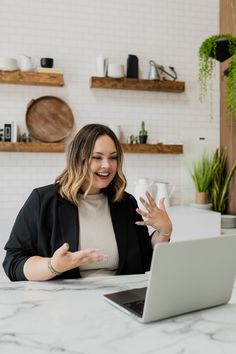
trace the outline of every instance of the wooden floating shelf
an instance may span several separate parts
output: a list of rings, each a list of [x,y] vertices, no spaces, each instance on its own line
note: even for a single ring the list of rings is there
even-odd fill
[[[45,152],[56,153],[65,151],[65,145],[62,143],[32,143],[18,142],[12,143],[14,142],[0,142],[0,152]],[[183,145],[163,144],[121,144],[124,153],[148,153],[171,154],[183,154]]]
[[[63,86],[64,84],[64,79],[63,74],[57,73],[45,73],[29,71],[30,72],[14,71],[0,71],[0,83],[11,84],[33,85],[57,86]]]
[[[13,142],[0,142],[0,152],[48,152],[53,153],[64,152],[65,148],[64,144],[60,143],[37,143]]]
[[[122,144],[122,148],[124,153],[149,153],[168,154],[182,154],[183,152],[183,145],[169,144]]]
[[[175,81],[163,80],[155,81],[157,80],[137,79],[120,78],[114,79],[116,78],[102,77],[91,77],[91,81],[90,86],[92,88],[117,89],[134,90],[157,91],[170,92],[180,93],[185,91],[185,82]]]

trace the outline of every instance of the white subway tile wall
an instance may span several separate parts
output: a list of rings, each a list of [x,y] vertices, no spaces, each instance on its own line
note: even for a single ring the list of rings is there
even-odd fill
[[[0,53],[1,57],[16,57],[21,54],[32,56],[37,67],[41,57],[53,57],[55,61],[54,67],[59,68],[64,72],[65,87],[29,86],[0,84],[0,125],[7,121],[17,121],[22,132],[26,131],[25,120],[27,105],[32,99],[47,95],[59,96],[69,104],[73,112],[75,120],[75,131],[85,124],[95,122],[111,125],[120,125],[123,143],[130,134],[138,135],[141,120],[145,120],[149,135],[148,140],[151,144],[160,141],[174,143],[182,143],[184,147],[184,155],[125,154],[125,169],[128,181],[127,191],[133,192],[134,180],[143,176],[176,184],[176,190],[171,200],[172,204],[186,204],[194,201],[194,188],[188,170],[192,157],[204,149],[211,150],[219,145],[219,74],[215,76],[212,89],[214,118],[210,119],[210,107],[209,100],[203,103],[199,101],[198,66],[198,49],[204,38],[219,32],[219,5],[217,0],[145,0],[66,0],[34,0],[1,0],[0,25],[1,40]],[[57,175],[65,166],[65,153],[8,153],[0,152],[0,181],[1,185],[0,204],[0,223],[7,219],[13,221],[20,207],[33,188],[42,185],[52,183]],[[174,66],[178,74],[178,79],[186,83],[185,93],[170,93],[120,90],[90,89],[90,77],[96,74],[96,59],[100,54],[109,58],[109,62],[125,64],[129,53],[139,56],[140,78],[147,78],[150,58],[167,67]]]

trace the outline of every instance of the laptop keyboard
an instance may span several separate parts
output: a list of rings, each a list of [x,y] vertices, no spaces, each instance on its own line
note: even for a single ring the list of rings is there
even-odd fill
[[[132,312],[139,316],[140,317],[142,317],[144,306],[144,300],[139,300],[135,301],[128,303],[123,304],[123,306],[127,308]]]

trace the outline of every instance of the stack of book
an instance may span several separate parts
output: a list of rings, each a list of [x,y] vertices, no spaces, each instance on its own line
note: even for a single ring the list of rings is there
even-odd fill
[[[2,127],[0,129],[0,141],[11,142],[17,142],[18,140],[18,138],[19,132],[17,123],[14,121],[8,123],[4,123]]]
[[[62,71],[60,69],[56,68],[48,68],[38,67],[36,70],[36,72],[45,73],[60,74],[62,74]]]

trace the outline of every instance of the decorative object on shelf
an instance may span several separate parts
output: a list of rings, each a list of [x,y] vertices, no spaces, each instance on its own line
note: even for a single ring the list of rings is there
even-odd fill
[[[122,64],[110,63],[112,64],[108,64],[108,71],[107,73],[108,77],[115,78],[123,78],[124,76],[124,65]]]
[[[11,123],[5,123],[4,126],[4,141],[9,142],[11,142],[12,138],[12,127]]]
[[[101,56],[97,57],[97,63],[96,61],[97,69],[97,77],[105,77],[107,76],[108,62],[108,58],[102,57],[104,56]]]
[[[156,64],[153,60],[150,60],[149,63],[149,68],[148,79],[151,80],[159,80],[161,79],[159,71]]]
[[[175,80],[173,81],[177,80],[177,74],[174,68],[175,67],[169,66],[170,71],[171,69],[171,73],[165,70],[164,66],[162,65],[157,64],[154,60],[150,60],[149,63],[150,66],[149,69],[148,79],[151,80]]]
[[[40,62],[41,67],[46,68],[53,68],[54,63],[54,59],[52,58],[42,58],[41,57]]]
[[[143,120],[141,123],[141,128],[139,132],[139,143],[141,144],[145,144],[147,143],[148,133],[146,129],[145,128],[145,123]]]
[[[2,132],[2,136],[0,141],[11,142],[16,142],[18,141],[19,131],[18,125],[16,121],[10,121],[12,122],[7,122],[3,123],[2,128],[0,131]]]
[[[224,73],[227,78],[226,104],[229,111],[232,112],[234,119],[236,119],[236,37],[229,34],[220,34],[211,36],[203,41],[199,49],[199,72],[200,94],[201,102],[206,95],[208,88],[208,83],[210,88],[210,93],[211,115],[212,117],[212,102],[211,81],[213,74],[214,69],[216,65],[216,60],[222,62],[231,57],[232,57],[228,69],[226,69]]]
[[[136,55],[130,54],[129,53],[127,60],[127,71],[126,76],[127,78],[131,78],[138,79],[139,77],[139,68],[138,57]]]
[[[37,72],[42,73],[57,74],[62,74],[62,73],[61,69],[57,68],[50,68],[42,67],[38,67],[34,70]]]
[[[43,96],[36,99],[31,100],[27,106],[26,117],[26,125],[30,135],[35,139],[44,142],[57,142],[61,141],[66,138],[71,134],[73,128],[74,122],[74,118],[71,110],[67,103],[61,99],[57,97],[53,96]]]
[[[0,71],[13,71],[18,70],[18,69],[17,59],[16,58],[0,57]]]
[[[30,71],[34,70],[35,66],[33,59],[29,56],[24,55],[20,55],[17,59],[18,66],[21,71]]]
[[[223,214],[227,212],[227,205],[229,194],[229,190],[230,184],[236,172],[236,161],[233,165],[227,174],[227,150],[218,148],[215,152],[213,158],[212,165],[213,163],[213,169],[212,179],[209,190],[209,199],[212,204],[212,209]]]
[[[190,173],[194,183],[196,191],[196,196],[195,203],[198,204],[208,204],[208,197],[210,185],[211,185],[214,172],[213,169],[213,156],[209,156],[205,151],[202,156],[195,161],[194,161],[190,170]]]
[[[163,65],[159,65],[158,67],[161,72],[163,76],[163,80],[173,80],[173,81],[177,80],[178,77],[174,67],[173,66],[169,66],[169,68],[171,72],[166,71],[166,70]]]
[[[129,136],[128,135],[127,144],[133,145],[134,144],[138,144],[138,137],[132,134]]]
[[[171,72],[169,72],[165,69],[163,65],[158,65],[159,71],[162,73],[164,81],[165,80],[173,80],[173,81],[177,80],[177,74],[174,67],[173,66],[169,66],[169,70],[170,68]]]
[[[19,138],[19,142],[31,143],[32,141],[32,139],[30,135],[24,132],[25,133],[20,134]]]

